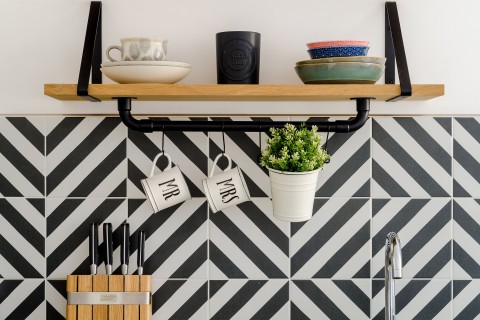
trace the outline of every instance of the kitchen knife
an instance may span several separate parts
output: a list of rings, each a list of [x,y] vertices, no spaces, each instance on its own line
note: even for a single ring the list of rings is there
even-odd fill
[[[89,254],[90,270],[92,275],[96,275],[99,257],[98,248],[98,224],[96,223],[92,223],[90,224],[89,233]]]
[[[128,274],[129,254],[129,236],[130,238],[129,224],[127,223],[123,223],[122,226],[122,231],[121,248],[120,255],[121,265],[121,269],[122,275],[124,275]]]
[[[146,236],[145,231],[139,231],[138,234],[138,244],[137,261],[138,275],[142,275],[143,273],[143,269],[145,250],[145,238]]]
[[[112,245],[113,247],[112,238],[112,227],[111,223],[104,223],[103,226],[103,235],[105,247],[105,260],[106,274],[111,276],[112,272],[112,268],[113,252]]]

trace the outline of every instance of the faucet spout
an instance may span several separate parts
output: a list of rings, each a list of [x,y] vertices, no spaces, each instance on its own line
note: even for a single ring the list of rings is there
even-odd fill
[[[395,288],[394,279],[402,278],[402,258],[400,240],[398,236],[395,232],[390,232],[387,236],[386,242],[385,261],[385,320],[393,320],[395,313]]]

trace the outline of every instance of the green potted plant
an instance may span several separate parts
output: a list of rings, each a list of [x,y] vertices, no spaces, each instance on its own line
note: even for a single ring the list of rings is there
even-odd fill
[[[294,222],[304,221],[312,218],[313,204],[319,172],[331,157],[321,146],[322,136],[317,132],[318,128],[314,126],[309,130],[303,122],[299,128],[287,123],[284,127],[276,129],[270,129],[271,137],[267,139],[267,145],[262,152],[260,165],[266,167],[269,171],[274,216],[280,220]]]

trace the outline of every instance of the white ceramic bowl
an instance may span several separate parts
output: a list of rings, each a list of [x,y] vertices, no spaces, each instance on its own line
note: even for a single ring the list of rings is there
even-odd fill
[[[108,78],[118,83],[123,84],[146,83],[171,84],[175,83],[183,79],[191,72],[191,68],[187,68],[175,66],[166,66],[144,65],[132,65],[130,66],[118,66],[102,67],[101,70]]]

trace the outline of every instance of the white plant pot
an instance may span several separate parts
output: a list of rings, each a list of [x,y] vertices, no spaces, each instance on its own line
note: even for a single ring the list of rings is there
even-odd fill
[[[299,222],[309,220],[312,216],[313,206],[319,169],[313,171],[303,172],[284,172],[268,168],[269,171],[274,217],[280,220],[292,222]]]

